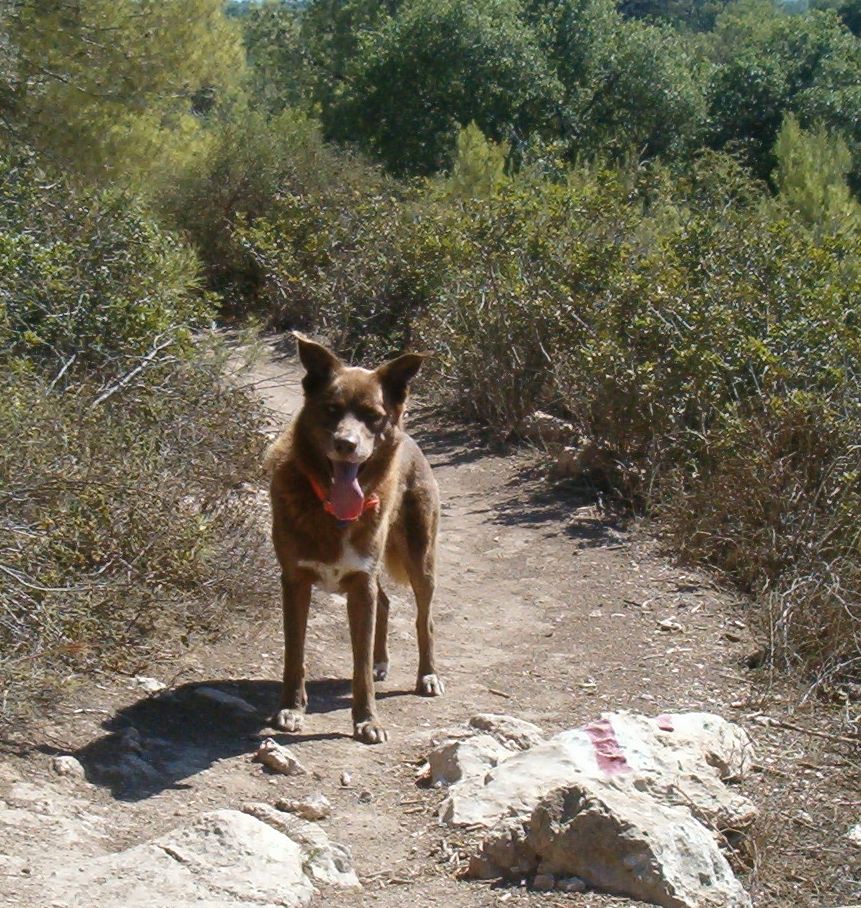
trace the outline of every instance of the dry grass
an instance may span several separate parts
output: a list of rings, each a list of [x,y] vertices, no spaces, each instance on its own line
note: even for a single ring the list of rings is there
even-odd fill
[[[0,385],[0,648],[1,721],[11,719],[27,700],[47,695],[69,673],[93,668],[128,667],[169,636],[176,640],[193,627],[215,627],[223,610],[253,594],[254,565],[266,545],[252,483],[259,474],[261,416],[257,404],[247,395],[226,386],[215,358],[203,354],[178,361],[170,356],[106,401],[97,404],[100,391],[85,382],[60,392],[35,375],[7,374]]]

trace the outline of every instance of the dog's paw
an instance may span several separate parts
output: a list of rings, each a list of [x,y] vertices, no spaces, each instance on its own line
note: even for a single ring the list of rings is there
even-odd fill
[[[373,669],[373,677],[375,681],[383,681],[387,679],[389,668],[389,662],[379,662],[374,664]]]
[[[420,675],[417,680],[416,691],[423,696],[434,697],[443,695],[445,691],[445,687],[443,681],[435,672],[434,674]]]
[[[273,718],[272,725],[279,730],[291,733],[300,732],[304,724],[304,714],[301,710],[285,708],[280,710]]]
[[[365,721],[354,724],[354,736],[360,741],[366,744],[375,744],[382,743],[388,740],[388,734],[376,719]]]

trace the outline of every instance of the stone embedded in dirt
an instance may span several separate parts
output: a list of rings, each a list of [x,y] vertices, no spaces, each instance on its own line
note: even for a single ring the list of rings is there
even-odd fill
[[[331,814],[332,808],[331,802],[322,793],[315,793],[298,799],[281,799],[275,802],[275,807],[279,810],[295,814],[309,821],[318,821],[326,818]]]
[[[532,888],[538,891],[549,891],[555,889],[556,885],[556,881],[554,875],[543,873],[535,875],[532,882]]]
[[[252,762],[262,763],[273,771],[286,775],[307,774],[307,770],[298,758],[287,749],[270,738],[266,738],[260,745],[257,751],[252,758]]]
[[[93,806],[89,800],[68,794],[68,788],[54,784],[39,785],[19,780],[5,789],[0,801],[0,840],[14,839],[17,846],[16,850],[38,874],[56,862],[57,849],[67,856],[101,850],[101,844],[107,837],[103,819],[91,811]],[[50,843],[53,848],[47,848],[45,843]]]
[[[139,730],[133,726],[127,726],[117,735],[117,745],[124,751],[139,755],[143,753],[144,749],[143,739]]]
[[[150,694],[156,694],[166,689],[167,685],[155,678],[147,676],[134,676],[134,682],[135,686]]]
[[[341,787],[347,788],[351,787],[352,783],[352,778],[349,772],[345,771],[341,773],[340,779],[340,783]]]
[[[203,905],[233,908],[250,905],[268,908],[303,905],[310,900],[315,888],[304,869],[303,851],[298,843],[255,817],[233,810],[220,810],[202,815],[190,824],[150,841],[119,852],[88,860],[63,863],[45,880],[46,904],[95,908],[175,908],[182,905]]]
[[[523,419],[518,427],[519,433],[528,439],[546,444],[565,444],[573,438],[575,430],[573,425],[568,422],[543,411],[537,410]]]
[[[556,887],[559,891],[570,893],[580,893],[586,891],[586,884],[582,878],[574,876],[564,877],[557,880]]]
[[[435,785],[456,783],[464,779],[477,777],[512,755],[513,751],[505,747],[489,734],[476,734],[464,739],[442,744],[435,748],[428,756],[430,770],[431,784]]]
[[[519,751],[525,750],[543,741],[545,737],[542,729],[532,723],[508,715],[484,713],[471,717],[467,728],[455,728],[435,737],[435,741],[441,741],[429,755],[428,760],[430,781],[432,785],[452,784],[466,778],[476,778]]]
[[[579,445],[567,446],[558,452],[553,468],[553,473],[556,477],[576,480],[586,478],[604,477],[620,467],[618,460],[612,452],[595,441],[587,439],[581,439]]]
[[[469,719],[469,726],[489,734],[506,747],[513,747],[519,750],[526,750],[546,739],[543,730],[534,724],[512,716],[497,714],[478,714]]]
[[[721,905],[741,908],[750,902],[719,850],[714,832],[747,829],[757,813],[752,803],[726,782],[741,780],[753,763],[751,740],[740,727],[708,713],[666,714],[653,718],[622,712],[605,714],[582,728],[564,731],[523,751],[496,752],[497,765],[464,760],[441,808],[442,820],[451,825],[484,828],[485,833],[470,861],[469,875],[482,878],[552,875],[556,880],[578,877],[590,886],[675,908],[702,908]],[[460,751],[473,754],[462,734],[449,745],[441,744],[438,753],[453,745]],[[490,737],[475,730],[474,739]]]
[[[85,778],[85,771],[83,765],[74,756],[68,755],[60,755],[53,758],[51,764],[53,771],[60,776],[68,776],[80,778]]]
[[[360,888],[361,884],[353,869],[350,851],[346,846],[330,841],[325,831],[315,823],[306,821],[298,816],[276,809],[267,804],[254,802],[243,806],[243,812],[252,816],[288,837],[300,847],[304,872],[317,883],[348,888]]]
[[[200,686],[193,689],[193,695],[223,707],[237,714],[250,716],[257,714],[257,709],[245,700],[239,697],[216,688],[205,686]]]
[[[854,845],[861,848],[861,823],[858,823],[849,829],[846,834],[846,838]]]

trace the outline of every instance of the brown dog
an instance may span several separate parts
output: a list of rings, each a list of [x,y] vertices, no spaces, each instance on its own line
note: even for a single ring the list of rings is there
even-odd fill
[[[388,670],[387,633],[389,602],[378,581],[384,565],[395,579],[410,582],[416,598],[419,659],[417,692],[427,696],[441,695],[445,688],[434,667],[432,605],[435,582],[436,539],[439,516],[438,490],[430,466],[414,441],[400,428],[409,384],[424,360],[421,354],[405,354],[373,370],[346,366],[332,351],[297,334],[299,355],[306,372],[303,382],[305,403],[292,424],[271,446],[266,461],[271,477],[274,546],[281,567],[285,645],[285,659],[281,703],[273,724],[286,731],[301,730],[306,703],[304,653],[305,635],[312,585],[346,594],[353,655],[352,713],[355,736],[366,743],[384,742],[388,736],[376,716],[373,681],[385,679]]]

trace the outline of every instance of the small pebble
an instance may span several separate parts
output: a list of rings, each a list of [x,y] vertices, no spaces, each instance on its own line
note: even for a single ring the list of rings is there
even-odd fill
[[[575,876],[559,879],[557,886],[558,890],[568,893],[575,893],[584,892],[586,889],[586,884],[582,878]]]
[[[74,756],[68,755],[61,755],[53,758],[52,763],[52,769],[57,775],[64,776],[72,776],[81,778],[85,778],[85,771],[83,766]]]
[[[319,792],[299,799],[281,799],[274,804],[278,810],[294,813],[307,820],[314,821],[324,819],[330,815],[332,807],[328,799]]]

